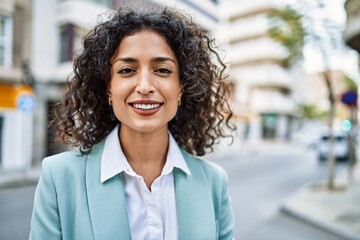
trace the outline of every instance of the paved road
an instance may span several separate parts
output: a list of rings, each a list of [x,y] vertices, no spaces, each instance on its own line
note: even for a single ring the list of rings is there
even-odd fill
[[[31,214],[33,203],[33,197],[35,189],[35,186],[28,186],[28,187],[0,190],[0,240],[23,240],[28,239],[28,236],[30,228],[30,224]]]
[[[220,149],[210,158],[225,168],[229,175],[230,187],[232,198],[234,211],[236,216],[236,239],[253,240],[343,240],[343,238],[338,237],[285,214],[279,210],[282,202],[285,199],[305,184],[315,181],[326,179],[327,169],[326,163],[321,164],[317,161],[315,152],[306,150],[302,148],[287,144],[246,144],[236,143],[235,147]],[[345,164],[338,164],[337,172],[345,168]]]
[[[326,165],[317,163],[314,153],[290,145],[264,144],[242,145],[238,143],[233,147],[220,150],[208,158],[212,159],[221,165],[228,171],[234,210],[236,217],[236,239],[244,240],[343,240],[343,239],[293,218],[281,212],[279,208],[283,200],[305,184],[314,181],[326,179]],[[34,186],[13,189],[0,190],[0,240],[22,240],[27,239],[33,201]],[[340,165],[338,171],[345,167]]]

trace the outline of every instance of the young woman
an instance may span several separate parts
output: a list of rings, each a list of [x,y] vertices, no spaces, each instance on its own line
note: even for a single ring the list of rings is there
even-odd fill
[[[80,151],[67,152],[46,158],[43,162],[43,172],[37,187],[31,224],[30,240],[51,240],[55,239],[74,240],[147,239],[190,240],[232,239],[234,224],[226,174],[221,168],[210,162],[196,158],[212,150],[217,138],[226,136],[232,126],[229,122],[232,114],[225,97],[227,92],[223,77],[224,65],[215,51],[212,40],[195,24],[188,18],[174,11],[167,9],[149,12],[121,9],[109,20],[95,27],[85,38],[83,51],[75,61],[74,72],[69,89],[56,112],[59,134],[65,142],[80,145]]]

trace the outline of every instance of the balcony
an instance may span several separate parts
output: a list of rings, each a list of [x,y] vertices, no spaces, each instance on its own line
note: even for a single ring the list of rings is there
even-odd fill
[[[232,77],[242,82],[246,82],[246,84],[257,87],[272,87],[286,89],[290,89],[292,85],[291,82],[291,77],[287,70],[282,67],[278,65],[272,64],[265,64],[261,65],[255,66],[250,66],[233,69],[232,73]]]
[[[267,113],[290,114],[294,114],[296,110],[296,105],[294,101],[291,97],[290,95],[284,95],[280,92],[272,91],[268,91],[259,89],[255,89],[257,90],[254,90],[251,96],[251,107],[253,111],[260,114],[261,113]]]
[[[230,61],[231,65],[241,65],[252,64],[258,62],[263,62],[267,61],[280,62],[284,60],[289,55],[286,49],[278,43],[273,40],[269,38],[260,38],[257,39],[246,41],[231,46],[231,50],[228,54],[228,61]]]
[[[225,3],[223,7],[222,11],[227,12],[229,15],[229,20],[231,21],[248,16],[255,15],[261,13],[266,13],[270,11],[270,10],[282,8],[285,6],[283,2],[279,1],[271,1],[257,0],[253,0],[251,1],[241,1],[241,4],[234,4],[234,2],[230,1]]]
[[[268,22],[267,15],[265,14],[260,14],[258,15],[249,17],[241,19],[236,20],[230,23],[228,23],[228,27],[226,28],[226,32],[224,32],[228,38],[230,43],[233,44],[239,41],[252,38],[257,38],[257,37],[266,35],[268,31]]]
[[[110,9],[101,4],[96,1],[87,1],[73,0],[71,1],[66,1],[59,3],[56,10],[57,16],[56,20],[59,25],[71,23],[82,28],[88,28],[95,24],[98,19],[98,16],[104,13],[109,11]]]

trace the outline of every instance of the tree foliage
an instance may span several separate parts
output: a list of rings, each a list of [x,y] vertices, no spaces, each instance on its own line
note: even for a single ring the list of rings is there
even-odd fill
[[[270,27],[268,31],[271,38],[278,42],[288,50],[288,56],[284,63],[288,66],[294,63],[298,60],[302,58],[303,54],[303,48],[305,41],[306,32],[302,24],[302,15],[292,8],[288,6],[283,9],[272,10],[268,15]]]
[[[298,107],[303,118],[308,119],[323,119],[327,117],[328,115],[328,111],[320,111],[316,105],[310,104],[300,104]]]
[[[353,79],[346,75],[344,75],[343,80],[345,84],[347,90],[352,90],[356,92],[357,92],[358,86],[357,84]]]

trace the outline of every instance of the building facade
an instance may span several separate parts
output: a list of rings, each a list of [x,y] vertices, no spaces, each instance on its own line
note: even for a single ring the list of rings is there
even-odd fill
[[[302,72],[295,68],[290,69],[283,66],[283,61],[287,58],[288,54],[287,50],[269,36],[268,31],[270,26],[268,15],[272,10],[284,8],[286,6],[278,1],[266,1],[262,0],[246,1],[239,1],[237,5],[232,1],[228,1],[224,0],[222,6],[222,13],[223,28],[219,31],[219,35],[227,54],[226,58],[230,68],[230,76],[234,86],[235,102],[234,109],[237,115],[239,124],[240,134],[242,138],[251,140],[270,139],[288,139],[292,129],[292,123],[297,115],[297,96],[293,89],[301,82]]]
[[[32,152],[33,112],[35,108],[35,99],[31,85],[31,74],[29,70],[30,49],[31,23],[31,5],[29,1],[25,0],[2,0],[0,6],[0,171],[8,171],[26,169],[31,166]]]

